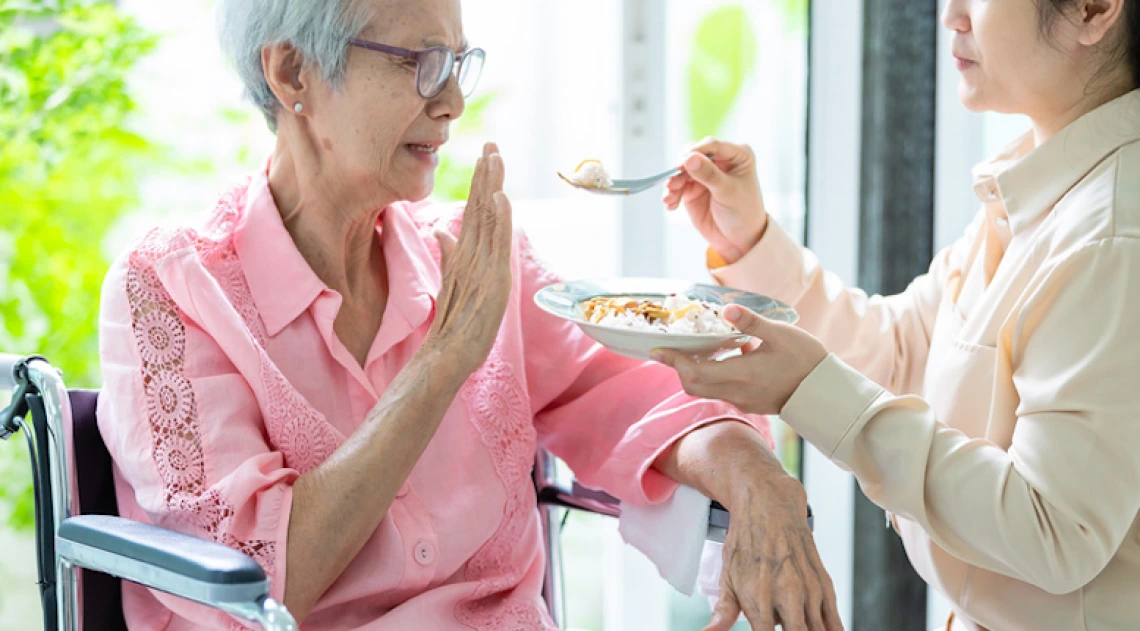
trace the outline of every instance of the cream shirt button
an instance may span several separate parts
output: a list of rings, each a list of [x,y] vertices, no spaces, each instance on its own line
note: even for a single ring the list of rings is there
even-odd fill
[[[414,556],[417,563],[426,566],[434,562],[436,553],[434,547],[429,543],[425,541],[421,541],[416,546],[414,550]]]

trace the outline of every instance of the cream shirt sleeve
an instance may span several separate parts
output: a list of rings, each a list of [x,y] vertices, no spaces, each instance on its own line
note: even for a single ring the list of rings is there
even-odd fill
[[[934,322],[944,287],[963,268],[985,214],[980,211],[958,242],[938,253],[926,274],[920,276],[902,293],[892,296],[869,296],[861,290],[846,287],[836,275],[823,269],[815,255],[798,244],[773,221],[758,244],[735,264],[711,270],[719,284],[773,297],[792,305],[800,314],[799,326],[819,337],[828,348],[849,364],[895,393],[916,393],[920,391]]]
[[[1122,542],[1140,507],[1140,381],[1137,377],[1140,337],[1135,330],[1140,322],[1140,239],[1115,237],[1094,242],[1041,269],[1028,288],[1015,321],[1008,324],[998,343],[1006,346],[997,379],[1011,378],[1016,393],[1006,413],[1016,415],[1016,426],[1009,451],[941,424],[921,398],[891,395],[833,355],[812,372],[784,407],[781,417],[839,465],[853,471],[869,498],[886,509],[917,522],[939,546],[967,563],[1029,583],[1058,595],[1082,588],[1102,571]]]

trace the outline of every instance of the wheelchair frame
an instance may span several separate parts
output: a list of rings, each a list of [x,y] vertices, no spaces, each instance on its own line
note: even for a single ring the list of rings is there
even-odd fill
[[[269,597],[270,586],[262,568],[250,557],[221,544],[120,517],[80,514],[78,484],[68,473],[77,471],[72,434],[72,403],[60,372],[41,356],[0,355],[0,388],[14,392],[8,406],[0,412],[0,440],[8,439],[23,429],[31,452],[35,498],[37,555],[45,631],[79,630],[80,599],[77,568],[99,572],[210,606],[261,625],[267,631],[296,631],[297,624],[284,606]],[[620,516],[619,500],[605,493],[582,486],[575,480],[569,488],[559,485],[555,473],[555,459],[539,448],[533,473],[547,556],[543,595],[554,623],[562,629],[566,621],[562,583],[562,559],[557,537],[561,528],[559,508],[585,511],[613,517]],[[715,501],[710,509],[708,539],[723,541],[728,527],[728,511]],[[50,503],[43,496],[50,491]]]

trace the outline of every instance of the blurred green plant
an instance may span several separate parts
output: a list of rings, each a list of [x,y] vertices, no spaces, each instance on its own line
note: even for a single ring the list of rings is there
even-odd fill
[[[745,81],[754,69],[757,43],[745,9],[742,5],[730,4],[713,9],[703,17],[697,26],[688,67],[688,98],[691,139],[696,139],[716,135],[723,124]]]
[[[440,160],[435,176],[435,183],[432,196],[440,201],[465,201],[468,196],[473,175],[475,162],[479,155],[465,156],[457,155],[449,151],[441,153]],[[455,139],[481,131],[483,127],[486,112],[496,99],[496,92],[489,92],[470,99],[466,104],[464,112],[453,127],[452,134]]]
[[[726,4],[710,10],[697,26],[687,70],[690,137],[694,140],[719,134],[726,119],[741,89],[756,65],[757,41],[745,7],[739,4]],[[776,4],[788,34],[804,34],[807,28],[809,7],[808,0],[768,0]]]
[[[808,24],[810,8],[809,7],[809,0],[772,0],[779,7],[786,30],[791,34],[799,35],[805,34]]]
[[[143,138],[130,131],[127,120],[135,105],[127,88],[127,75],[134,65],[155,46],[156,40],[109,3],[93,0],[0,0],[0,352],[42,354],[62,370],[69,387],[95,387],[99,382],[97,320],[100,286],[109,263],[103,255],[102,244],[109,229],[138,203],[137,175],[146,163],[153,164],[161,153]],[[32,497],[25,446],[21,439],[0,446],[0,517],[17,529],[30,528]]]

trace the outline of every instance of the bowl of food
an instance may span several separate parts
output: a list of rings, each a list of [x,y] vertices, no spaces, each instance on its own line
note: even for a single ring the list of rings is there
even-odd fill
[[[734,303],[771,319],[792,323],[799,317],[790,306],[765,296],[725,287],[660,279],[617,278],[562,282],[545,287],[535,294],[534,300],[539,307],[550,314],[574,322],[590,337],[614,352],[637,359],[649,359],[652,350],[658,348],[673,349],[694,357],[707,358],[740,348],[752,338],[737,330],[722,317],[724,308]]]

